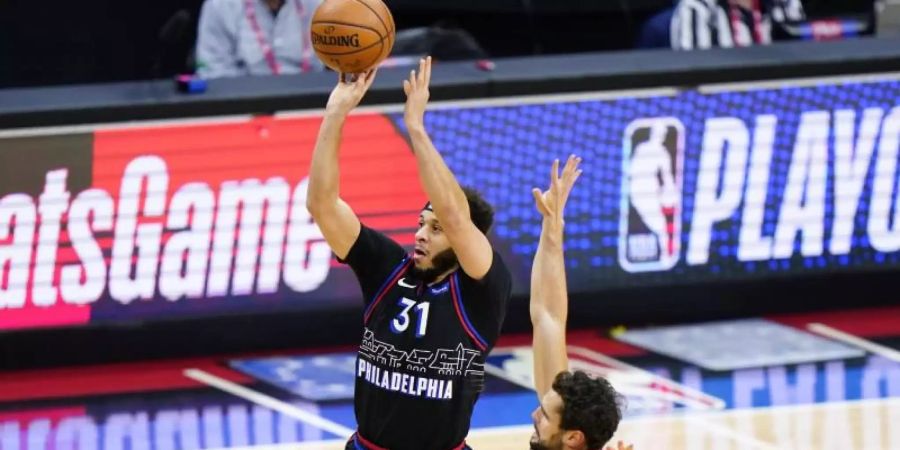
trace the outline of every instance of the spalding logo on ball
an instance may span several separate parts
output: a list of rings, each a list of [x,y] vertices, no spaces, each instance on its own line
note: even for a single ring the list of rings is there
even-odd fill
[[[311,29],[312,46],[320,60],[331,69],[343,73],[362,73],[374,68],[390,54],[395,38],[395,27],[392,15],[386,5],[380,0],[324,0],[314,12]]]

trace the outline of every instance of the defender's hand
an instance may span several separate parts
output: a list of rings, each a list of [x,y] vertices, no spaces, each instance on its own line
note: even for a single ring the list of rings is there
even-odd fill
[[[549,189],[543,192],[538,188],[534,188],[532,192],[535,199],[536,207],[543,217],[551,219],[561,224],[563,223],[563,213],[568,197],[575,182],[583,171],[577,168],[583,159],[572,154],[568,159],[562,172],[562,176],[559,175],[559,160],[555,160],[552,166],[551,181]]]
[[[409,79],[403,81],[403,86],[407,99],[405,107],[404,119],[408,127],[424,125],[424,113],[430,96],[429,89],[431,74],[432,59],[430,56],[420,60],[418,73],[414,70],[410,72]]]

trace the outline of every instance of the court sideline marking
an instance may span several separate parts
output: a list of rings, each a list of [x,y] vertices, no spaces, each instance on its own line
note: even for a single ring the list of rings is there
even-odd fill
[[[820,323],[811,323],[807,325],[807,329],[817,334],[849,345],[854,346],[896,362],[900,362],[900,351],[869,341]]]

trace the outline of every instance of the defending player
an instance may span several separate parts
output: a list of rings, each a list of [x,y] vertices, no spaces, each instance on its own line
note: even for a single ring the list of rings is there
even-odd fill
[[[568,309],[568,300],[563,251],[564,208],[570,192],[581,172],[578,168],[581,158],[570,156],[560,177],[558,161],[553,162],[550,187],[547,191],[533,190],[536,205],[543,218],[540,239],[532,270],[530,314],[533,327],[534,378],[540,405],[532,414],[535,430],[530,443],[532,450],[588,450],[601,448],[614,434],[621,419],[619,396],[606,379],[593,377],[581,371],[570,372],[566,346],[566,324]],[[620,441],[619,450],[627,450]]]
[[[347,449],[444,450],[464,448],[474,405],[483,387],[483,363],[499,334],[511,290],[511,273],[485,237],[493,222],[493,209],[475,192],[462,189],[431,142],[424,128],[424,115],[429,96],[431,61],[428,57],[403,85],[407,98],[404,117],[417,163],[421,183],[430,202],[421,211],[412,254],[384,235],[361,224],[351,208],[340,198],[338,152],[345,117],[359,102],[374,80],[374,71],[350,83],[338,83],[329,98],[313,156],[310,173],[307,206],[338,259],[352,267],[364,293],[363,338],[358,352],[355,393],[355,413],[359,428],[347,445]]]

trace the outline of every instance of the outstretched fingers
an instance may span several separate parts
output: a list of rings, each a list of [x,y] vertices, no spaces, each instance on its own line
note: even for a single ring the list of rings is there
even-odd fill
[[[549,216],[551,213],[548,206],[546,202],[543,194],[540,189],[536,188],[532,188],[532,193],[534,197],[536,206],[540,213],[544,216]]]

